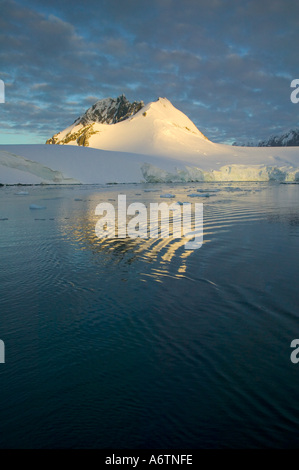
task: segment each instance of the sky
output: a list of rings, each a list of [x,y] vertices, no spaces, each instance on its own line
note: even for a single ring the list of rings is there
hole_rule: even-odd
[[[176,107],[186,114],[211,141],[230,144],[236,141],[240,143],[255,142],[299,126],[299,105],[291,102],[291,81],[299,77],[298,45],[299,41],[299,3],[292,0],[94,0],[87,1],[0,0],[0,78],[5,84],[5,103],[0,103],[1,128],[0,133],[0,144],[43,143],[54,134],[69,126],[92,105],[98,100],[123,94],[131,101],[142,100],[147,103],[165,96]]]

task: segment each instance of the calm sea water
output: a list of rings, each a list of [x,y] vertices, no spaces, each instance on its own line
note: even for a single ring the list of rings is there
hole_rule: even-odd
[[[206,448],[299,447],[299,413],[298,409],[299,365],[290,361],[290,342],[299,336],[299,186],[260,183],[216,184],[141,185],[7,188],[0,188],[0,220],[0,236],[0,337],[6,346],[6,364],[0,364],[0,448],[112,448],[187,449]],[[186,251],[182,240],[99,240],[95,235],[95,206],[101,202],[115,200],[119,194],[126,194],[129,202],[204,202],[204,244],[199,250]],[[209,188],[222,190],[208,199],[190,200],[187,194]],[[170,201],[160,199],[160,194],[171,192],[177,197]],[[29,210],[31,204],[46,206],[44,210]],[[27,190],[29,195],[15,194]],[[150,187],[158,192],[145,192]]]

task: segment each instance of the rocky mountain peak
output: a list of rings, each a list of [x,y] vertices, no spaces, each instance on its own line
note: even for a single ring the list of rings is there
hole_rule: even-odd
[[[84,126],[96,122],[96,123],[113,124],[123,121],[135,114],[145,106],[143,101],[130,103],[127,99],[123,93],[117,98],[109,98],[103,99],[97,102],[85,112],[86,113],[75,121],[76,125],[81,124]]]

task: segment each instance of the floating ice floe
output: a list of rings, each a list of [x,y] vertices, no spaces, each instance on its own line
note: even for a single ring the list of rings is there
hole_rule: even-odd
[[[166,194],[164,194],[160,195],[160,198],[175,198],[175,195],[168,193]]]
[[[237,187],[228,187],[224,188],[224,191],[231,192],[238,192],[245,191],[241,188]]]
[[[47,209],[45,208],[47,207],[34,204],[31,204],[29,207],[30,210],[42,210]]]
[[[29,192],[25,191],[20,191],[16,193],[15,194],[15,195],[22,196],[29,195]]]
[[[210,194],[211,192],[215,193],[213,192],[218,192],[222,190],[220,189],[210,189],[208,190]],[[206,193],[207,190],[205,189],[197,189],[197,192],[202,193]]]
[[[208,197],[213,196],[208,193],[191,193],[193,194],[188,194],[188,197]],[[214,194],[213,195],[214,197]]]

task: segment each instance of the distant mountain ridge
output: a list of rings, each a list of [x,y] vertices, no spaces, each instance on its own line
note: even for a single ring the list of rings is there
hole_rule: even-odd
[[[299,146],[299,129],[292,129],[287,132],[283,134],[270,136],[268,139],[261,141],[257,143],[249,142],[245,144],[242,144],[235,142],[232,144],[233,146],[252,147],[286,147]]]
[[[258,146],[261,147],[276,147],[295,146],[299,146],[299,129],[291,129],[291,130],[279,136],[272,136],[267,140],[259,142]]]

